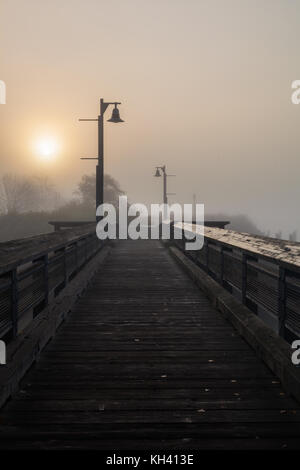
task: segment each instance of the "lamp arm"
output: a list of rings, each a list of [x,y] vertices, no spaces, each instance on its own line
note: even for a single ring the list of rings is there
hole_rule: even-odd
[[[100,99],[100,114],[103,115],[104,115],[105,112],[109,105],[113,105],[116,106],[121,104],[121,102],[104,102],[104,100],[102,99]]]

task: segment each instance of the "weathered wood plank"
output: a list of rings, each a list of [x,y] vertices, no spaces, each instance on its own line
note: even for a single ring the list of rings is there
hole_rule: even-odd
[[[57,412],[92,411],[96,412],[118,410],[126,411],[173,410],[191,410],[195,411],[202,409],[206,411],[211,410],[264,410],[266,403],[264,399],[243,399],[239,396],[233,395],[222,399],[210,399],[207,397],[206,401],[202,398],[189,399],[181,397],[180,399],[169,398],[167,399],[150,397],[138,399],[136,396],[117,399],[111,399],[110,397],[95,399],[49,399],[42,400],[36,399],[32,400],[24,399],[15,400],[6,410],[17,412],[17,411],[35,413],[54,411]],[[289,398],[282,398],[272,396],[268,404],[269,411],[272,410],[282,411],[297,413],[294,409],[295,402]]]
[[[243,423],[245,426],[248,423],[256,423],[259,429],[259,423],[300,423],[300,414],[299,410],[279,410],[267,409],[244,410],[226,409],[214,410],[201,408],[198,410],[162,410],[158,409],[149,411],[147,410],[98,410],[97,412],[85,411],[46,411],[42,410],[38,412],[13,410],[12,412],[3,412],[1,415],[1,421],[2,425],[23,425],[27,426],[61,424],[73,425],[88,424],[104,424],[113,423],[117,424],[142,423],[146,422],[155,425],[158,423],[218,423]]]

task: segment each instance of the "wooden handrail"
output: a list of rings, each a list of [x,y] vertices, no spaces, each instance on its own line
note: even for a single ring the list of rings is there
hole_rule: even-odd
[[[17,266],[33,259],[37,257],[42,256],[49,252],[60,248],[68,244],[70,244],[89,234],[95,233],[95,224],[84,225],[79,227],[67,229],[51,233],[43,234],[22,239],[14,240],[0,243],[0,275],[12,269]]]

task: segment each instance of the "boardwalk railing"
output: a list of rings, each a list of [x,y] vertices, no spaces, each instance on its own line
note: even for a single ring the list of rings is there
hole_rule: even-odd
[[[179,223],[174,225],[174,233],[182,239],[174,239],[174,243],[192,260],[216,281],[229,291],[275,330],[281,336],[289,341],[300,337],[300,243],[285,241],[264,237],[252,236],[248,234],[215,228],[205,227],[204,245],[202,249],[197,251],[185,251],[186,238],[183,231],[197,232],[197,225]]]
[[[61,290],[69,283],[84,266],[100,249],[102,245],[95,233],[95,225],[87,226],[29,238],[0,244],[0,338],[10,339],[16,337],[21,330],[30,323],[34,317],[46,307],[52,298],[56,297]]]

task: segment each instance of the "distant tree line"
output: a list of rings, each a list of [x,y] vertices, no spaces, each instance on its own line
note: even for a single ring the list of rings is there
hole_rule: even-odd
[[[95,197],[96,179],[95,174],[83,175],[76,187],[72,198],[65,202],[47,177],[23,177],[12,174],[6,174],[0,180],[0,241],[3,241],[31,236],[52,231],[52,227],[48,224],[49,220],[80,220],[84,221],[95,220]],[[205,219],[210,220],[229,220],[231,224],[227,228],[256,235],[270,236],[269,232],[265,233],[258,228],[248,216],[241,214],[237,215],[215,214],[206,214]],[[118,182],[111,176],[107,174],[104,177],[104,201],[117,206],[119,196],[125,194]],[[297,241],[297,232],[293,231],[289,236],[290,241]],[[282,232],[275,233],[275,238],[282,239]]]
[[[3,214],[18,214],[31,211],[32,212],[45,210],[50,211],[56,209],[61,203],[61,197],[54,187],[49,181],[47,177],[34,177],[30,178],[26,177],[22,177],[14,174],[6,174],[1,178],[0,185],[0,212]]]
[[[5,174],[0,181],[0,241],[21,238],[49,232],[53,231],[53,228],[48,224],[49,220],[80,220],[84,221],[95,220],[95,195],[96,179],[94,174],[83,176],[77,186],[70,201],[64,201],[47,178],[32,178],[22,177],[11,174]],[[118,203],[118,197],[124,193],[119,184],[111,175],[104,175],[104,200],[115,205]]]

